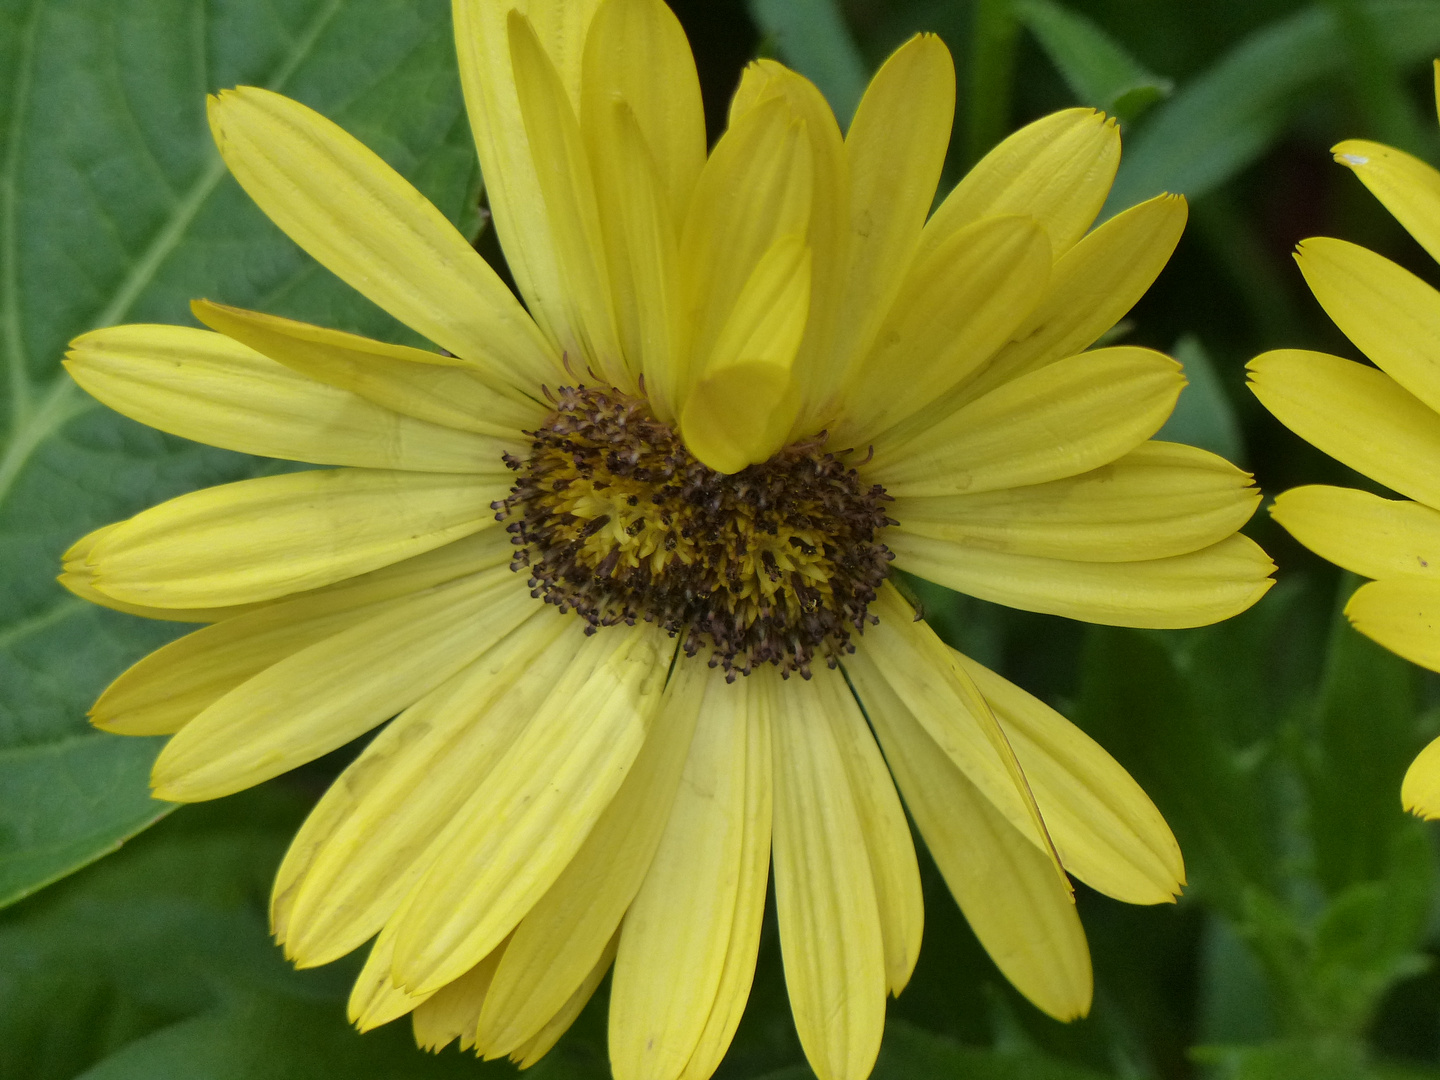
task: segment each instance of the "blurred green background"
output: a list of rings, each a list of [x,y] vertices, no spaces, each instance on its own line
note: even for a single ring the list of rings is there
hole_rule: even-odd
[[[267,941],[264,912],[270,877],[298,821],[354,748],[241,796],[173,813],[147,799],[144,780],[156,743],[90,732],[83,712],[110,677],[179,630],[87,607],[53,585],[59,553],[82,532],[188,489],[272,470],[276,465],[162,436],[91,405],[58,371],[65,341],[88,328],[124,321],[188,322],[187,300],[201,295],[403,341],[408,333],[318,269],[253,208],[219,166],[204,126],[203,93],[240,82],[276,87],[327,113],[381,153],[499,260],[478,208],[481,187],[463,115],[444,0],[0,0],[0,609],[0,1040],[2,1080],[289,1080],[513,1075],[510,1066],[416,1051],[404,1022],[361,1038],[344,1025],[343,1002],[353,965],[293,973]],[[1337,612],[1354,584],[1291,542],[1262,512],[1248,529],[1281,563],[1280,583],[1256,609],[1222,626],[1174,634],[1085,627],[922,588],[929,618],[950,641],[1049,701],[1094,734],[1147,788],[1179,835],[1191,884],[1177,907],[1133,909],[1079,889],[1098,979],[1093,1015],[1068,1027],[1047,1020],[1012,991],[984,956],[928,863],[925,943],[913,983],[893,1005],[877,1077],[997,1080],[1440,1078],[1440,933],[1434,828],[1404,817],[1397,793],[1405,765],[1440,728],[1440,683],[1352,633]],[[1252,469],[1268,496],[1302,481],[1372,486],[1282,430],[1243,389],[1243,362],[1271,346],[1317,347],[1359,359],[1311,299],[1288,256],[1298,239],[1324,233],[1364,243],[1436,282],[1436,267],[1327,151],[1343,137],[1378,138],[1440,164],[1430,60],[1440,54],[1440,0],[752,0],[675,2],[698,57],[713,134],[744,62],[775,55],[816,80],[845,122],[874,66],[914,31],[940,32],[958,60],[960,102],[944,188],[1014,126],[1077,102],[1120,116],[1126,153],[1108,214],[1165,189],[1191,197],[1191,224],[1170,267],[1116,334],[1178,355],[1192,381],[1165,436],[1215,449]],[[772,917],[749,1009],[721,1078],[808,1078],[789,1017]],[[560,1047],[532,1071],[537,1078],[604,1077],[604,987]]]

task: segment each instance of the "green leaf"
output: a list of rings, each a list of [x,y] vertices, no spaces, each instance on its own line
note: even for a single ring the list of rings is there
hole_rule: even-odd
[[[1213,452],[1235,462],[1243,462],[1245,458],[1243,441],[1232,403],[1225,391],[1211,358],[1197,337],[1188,335],[1177,341],[1171,354],[1182,363],[1188,384],[1181,394],[1174,411],[1154,438],[1190,444]]]
[[[276,466],[157,434],[97,407],[58,368],[67,340],[90,328],[126,321],[189,322],[188,301],[198,295],[397,339],[409,333],[324,272],[273,227],[227,176],[209,140],[205,92],[243,83],[277,87],[333,118],[370,144],[464,227],[473,229],[479,177],[462,109],[446,0],[280,0],[260,6],[241,0],[2,0],[0,9],[0,407],[0,792],[0,902],[11,901],[105,853],[166,811],[146,798],[146,776],[156,745],[95,733],[84,712],[111,677],[181,629],[93,608],[70,597],[54,580],[64,548],[88,530],[190,489],[249,476]]]
[[[1103,1074],[1032,1049],[995,1050],[972,1047],[901,1021],[891,1020],[886,1026],[885,1038],[872,1076],[874,1080],[949,1080],[960,1077],[970,1080],[1107,1080]]]
[[[1124,123],[1130,122],[1151,105],[1168,96],[1173,88],[1172,81],[1151,73],[1103,30],[1089,19],[1048,0],[1020,0],[1014,4],[1014,12],[1031,32],[1081,102],[1114,114]]]
[[[1341,26],[1331,9],[1310,8],[1257,32],[1240,43],[1200,77],[1180,88],[1171,100],[1154,110],[1127,144],[1126,154],[1102,216],[1106,216],[1167,190],[1195,198],[1220,185],[1260,157],[1283,130],[1304,88],[1339,71],[1349,55]],[[1380,45],[1397,66],[1428,60],[1440,47],[1440,7],[1429,0],[1371,0],[1363,6],[1376,30]]]
[[[842,130],[847,128],[868,83],[868,70],[835,0],[749,0],[749,10],[752,18],[786,64],[815,83],[825,96],[839,121]]]

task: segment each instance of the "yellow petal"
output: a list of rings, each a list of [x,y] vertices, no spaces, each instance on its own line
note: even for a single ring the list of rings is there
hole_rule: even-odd
[[[1440,573],[1440,512],[1415,502],[1390,500],[1359,490],[1310,484],[1281,493],[1270,510],[1273,517],[1300,542],[1329,561],[1364,577],[1379,578],[1407,575],[1431,576]]]
[[[1356,629],[1402,657],[1431,670],[1440,670],[1440,583],[1424,578],[1407,576],[1370,582],[1360,587],[1346,604],[1345,613]]]
[[[907,533],[1003,552],[1071,560],[1108,562],[1153,559],[1188,553],[1222,540],[1239,529],[1250,517],[1261,498],[1249,475],[1214,454],[1186,445],[1149,441],[1114,462],[1078,476],[1036,485],[966,495],[897,499],[886,511]]]
[[[383,612],[306,648],[277,663],[220,698],[170,739],[153,767],[152,781],[157,797],[175,801],[201,801],[242,790],[336,749],[407,707],[463,667],[535,611],[535,602],[506,566],[455,581],[385,607]]]
[[[348,1019],[362,1032],[378,1027],[410,1012],[429,998],[431,994],[411,994],[396,985],[391,976],[395,930],[393,925],[387,925],[378,936],[354,985],[347,1006]]]
[[[787,987],[800,1044],[818,1080],[861,1080],[869,1074],[880,1046],[885,1011],[886,971],[878,905],[863,830],[849,776],[822,699],[811,681],[791,680],[781,685],[777,673],[766,667],[748,677],[770,681],[770,690],[783,713],[774,725],[774,829],[773,850],[776,906]]]
[[[954,66],[947,48],[936,35],[915,35],[882,65],[864,93],[844,142],[851,183],[849,272],[836,318],[835,345],[842,371],[850,357],[864,354],[896,299],[919,243],[921,229],[932,206],[950,136],[955,102]]]
[[[1299,436],[1354,469],[1409,497],[1440,508],[1440,429],[1436,413],[1382,371],[1326,354],[1299,350],[1275,350],[1255,358],[1248,366],[1250,387],[1267,409]]]
[[[340,388],[397,413],[468,432],[514,440],[517,432],[537,427],[546,411],[539,403],[511,388],[487,383],[484,370],[458,358],[377,341],[339,331],[198,299],[190,304],[194,316],[209,327],[316,381]]]
[[[1119,163],[1120,139],[1116,122],[1091,109],[1075,108],[1048,115],[1017,131],[991,150],[951,192],[926,226],[921,251],[942,243],[956,232],[984,217],[1015,214],[1034,216],[1045,228],[1057,257],[1065,252],[1082,237],[1104,204]]]
[[[348,392],[311,380],[223,335],[182,326],[128,325],[94,331],[73,341],[64,366],[81,387],[108,406],[144,424],[186,438],[240,452],[318,464],[439,473],[471,473],[498,470],[484,466],[525,445],[519,438],[504,440],[456,430],[398,414]]]
[[[642,625],[628,630],[618,626],[589,638],[536,716],[475,793],[474,807],[486,809],[466,816],[438,847],[432,867],[409,894],[396,947],[396,979],[416,993],[439,987],[472,966],[510,932],[553,883],[574,856],[633,764],[658,701],[674,645],[656,628]]]
[[[640,887],[663,831],[685,763],[708,672],[703,665],[682,661],[673,673],[652,729],[628,776],[574,858],[516,928],[506,961],[502,965],[479,1025],[479,1042],[489,1057],[514,1053],[543,1030],[582,984],[613,942],[621,920]]]
[[[287,956],[303,967],[326,963],[354,949],[390,919],[409,890],[433,862],[432,848],[463,812],[477,788],[518,737],[564,672],[583,638],[581,626],[543,608],[490,649],[407,708],[374,739],[323,796],[297,834],[277,874],[271,901],[272,932],[285,947]]]
[[[1389,260],[1362,247],[1337,239],[1322,237],[1301,241],[1295,258],[1311,290],[1332,320],[1363,353],[1408,391],[1434,409],[1440,406],[1440,293],[1413,274]]]
[[[799,236],[786,236],[777,241],[754,268],[683,407],[680,430],[689,452],[714,470],[728,474],[768,459],[785,444],[801,400],[791,374],[810,305],[812,255]]]
[[[422,1049],[437,1052],[458,1038],[461,1051],[474,1047],[476,1024],[496,969],[505,950],[504,942],[470,970],[442,988],[418,1006],[411,1014],[415,1041]]]
[[[326,268],[406,324],[449,351],[487,367],[496,381],[529,388],[554,377],[561,371],[549,346],[512,293],[458,231],[418,192],[371,151],[325,117],[281,95],[244,86],[209,99],[210,124],[222,157],[245,191],[278,226]]]
[[[885,762],[852,692],[840,674],[820,669],[813,678],[845,765],[865,839],[875,888],[884,948],[887,983],[890,994],[898,996],[909,981],[918,957],[923,927],[923,901],[919,873],[909,826]]]
[[[1180,849],[1163,818],[1143,790],[1107,752],[1057,712],[989,669],[957,653],[957,657],[993,709],[1022,767],[1065,868],[1097,890],[1128,903],[1148,904],[1173,902],[1185,879]]]
[[[122,523],[98,541],[87,558],[97,589],[126,602],[165,607],[208,607],[250,603],[327,585],[431,550],[495,525],[490,503],[505,493],[505,478],[363,470],[303,471],[206,488],[162,503]]]
[[[574,108],[578,109],[584,44],[599,0],[453,0],[452,7],[461,82],[496,231],[510,270],[536,321],[553,344],[553,355],[581,356],[581,329],[573,325],[556,239],[542,191],[518,96],[507,27],[510,11],[522,11],[536,30]]]
[[[1088,947],[1070,896],[1042,853],[1023,836],[948,757],[940,752],[917,720],[893,692],[883,685],[864,691],[865,706],[906,803],[936,863],[977,937],[1005,976],[1035,1005],[1057,1019],[1070,1020],[1089,1011],[1093,987]]]
[[[703,695],[683,771],[657,847],[622,927],[611,992],[609,1038],[610,1065],[617,1080],[675,1080],[689,1061],[712,1010],[726,960],[742,873],[749,736],[746,686],[726,683],[724,671],[682,661],[682,666],[704,670]]]
[[[1428,164],[1398,149],[1365,140],[1346,140],[1332,148],[1336,161],[1354,172],[1387,209],[1434,258],[1440,261],[1440,172]]]
[[[612,937],[605,950],[582,984],[571,996],[565,1004],[531,1040],[514,1051],[510,1056],[520,1069],[527,1069],[547,1053],[577,1018],[596,990],[610,967],[616,952],[618,936]]]
[[[91,709],[91,722],[104,730],[130,735],[171,734],[236,686],[280,660],[377,613],[375,606],[471,573],[509,562],[513,548],[500,537],[482,534],[316,593],[241,613],[179,639],[142,658],[111,683]]]
[[[517,10],[510,11],[508,23],[512,65],[519,105],[552,240],[562,288],[557,301],[581,351],[569,358],[574,369],[591,368],[615,386],[629,390],[635,386],[622,358],[610,297],[610,286],[594,183],[578,119],[561,76],[546,53],[529,20]]]
[[[1131,346],[1098,350],[1061,361],[1002,386],[905,442],[879,441],[866,471],[894,497],[955,495],[1031,485],[1081,474],[1116,460],[1152,436],[1167,419],[1185,383],[1178,364],[1159,353]]]
[[[1108,625],[1175,629],[1205,625],[1231,617],[1253,605],[1272,586],[1273,563],[1254,542],[1238,534],[1192,553],[1159,559],[1130,562],[1082,562],[998,552],[984,548],[919,537],[899,531],[886,534],[886,544],[895,554],[897,567],[952,589],[1007,606]]]
[[[1440,819],[1440,739],[1436,739],[1425,747],[1408,768],[1402,783],[1401,792],[1402,804],[1406,810],[1427,820]]]
[[[1043,230],[1029,217],[989,217],[961,230],[917,257],[897,300],[878,333],[875,344],[847,382],[845,422],[838,435],[843,445],[863,442],[917,411],[972,373],[1009,338],[1041,297],[1051,269],[1050,244]]]

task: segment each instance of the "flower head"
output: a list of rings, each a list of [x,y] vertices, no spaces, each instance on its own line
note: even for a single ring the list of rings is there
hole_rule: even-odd
[[[1380,255],[1340,239],[1321,237],[1304,240],[1295,257],[1312,292],[1336,325],[1375,366],[1305,350],[1275,350],[1250,362],[1250,386],[1262,403],[1287,427],[1331,456],[1405,497],[1398,500],[1340,486],[1310,485],[1286,491],[1277,498],[1271,513],[1298,541],[1331,562],[1371,580],[1353,593],[1344,612],[1354,627],[1397,654],[1432,670],[1440,670],[1440,581],[1440,391],[1436,341],[1440,334],[1440,293],[1413,274]],[[1334,147],[1335,160],[1353,171],[1433,258],[1440,259],[1440,171],[1399,150],[1363,140],[1349,140]],[[1430,819],[1440,817],[1440,743],[1428,746],[1411,766],[1401,787],[1405,808]],[[1440,62],[1436,62],[1437,101],[1440,97]]]
[[[140,421],[215,445],[335,467],[246,481],[185,495],[85,537],[68,552],[64,581],[82,597],[154,617],[211,623],[142,660],[105,691],[92,715],[107,731],[173,735],[154,768],[159,797],[212,799],[275,776],[390,721],[318,803],[279,870],[272,928],[298,964],[322,964],[375,939],[350,1004],[362,1028],[411,1014],[419,1041],[533,1062],[556,1041],[612,966],[610,1049],[618,1077],[708,1077],[725,1052],[749,994],[772,860],[781,945],[797,1031],[818,1076],[864,1077],[878,1049],[887,995],[905,987],[920,947],[922,908],[915,852],[895,783],[975,931],[1007,976],[1044,1011],[1068,1019],[1089,1008],[1092,974],[1066,871],[1120,900],[1168,902],[1184,879],[1178,848],[1156,809],[1120,766],[1056,712],[939,641],[890,579],[891,566],[1012,606],[1124,626],[1195,626],[1242,611],[1269,586],[1270,561],[1237,531],[1257,501],[1246,474],[1203,450],[1151,441],[1184,384],[1176,363],[1144,348],[1086,349],[1128,310],[1163,266],[1184,225],[1184,201],[1162,196],[1088,231],[1106,196],[1120,152],[1114,124],[1086,109],[1047,116],[1003,143],[930,214],[951,125],[955,75],[938,38],[913,38],[877,73],[846,136],[812,84],[771,61],[747,68],[723,136],[707,156],[697,79],[680,25],[660,0],[456,0],[461,75],[496,225],[522,304],[450,224],[377,157],[330,122],[283,96],[243,87],[211,101],[212,128],[229,169],[270,218],[333,272],[445,351],[424,352],[201,300],[194,314],[211,329],[127,325],[77,339],[69,369],[90,393]]]

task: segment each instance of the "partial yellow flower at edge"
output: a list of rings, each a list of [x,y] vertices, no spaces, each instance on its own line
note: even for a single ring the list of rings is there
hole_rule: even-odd
[[[787,984],[803,1051],[821,1080],[864,1080],[878,1053],[888,996],[903,991],[919,953],[924,914],[908,809],[978,937],[1025,996],[1061,1020],[1085,1014],[1093,992],[1088,951],[1066,873],[1128,903],[1166,903],[1183,888],[1183,861],[1163,817],[1117,763],[1055,711],[943,645],[889,581],[895,567],[1019,607],[1126,626],[1200,625],[1244,610],[1270,586],[1270,561],[1237,531],[1257,501],[1248,477],[1211,454],[1153,441],[1184,383],[1175,361],[1141,348],[1086,349],[1133,304],[1169,256],[1184,221],[1184,201],[1163,196],[1089,231],[1119,161],[1116,125],[1092,110],[1071,109],[1029,125],[988,154],[927,223],[955,103],[953,63],[939,38],[917,35],[878,71],[845,137],[814,85],[769,60],[747,70],[727,130],[707,157],[694,63],[676,17],[658,0],[454,0],[461,78],[497,228],[520,298],[411,185],[334,123],[279,94],[239,87],[211,101],[210,120],[225,163],[262,210],[327,268],[451,355],[399,347],[205,300],[193,309],[210,330],[156,326],[104,328],[74,342],[68,369],[95,396],[136,420],[188,437],[327,467],[191,492],[77,541],[61,576],[80,596],[142,614],[212,623],[133,665],[96,702],[94,721],[112,732],[170,734],[152,777],[158,794],[184,800],[215,798],[286,771],[384,724],[308,817],[278,872],[271,908],[274,935],[297,965],[325,964],[373,940],[350,1010],[363,1029],[412,1013],[418,1042],[533,1063],[566,1030],[612,966],[611,1067],[620,1080],[707,1080],[723,1058],[749,997],[772,863]]]

